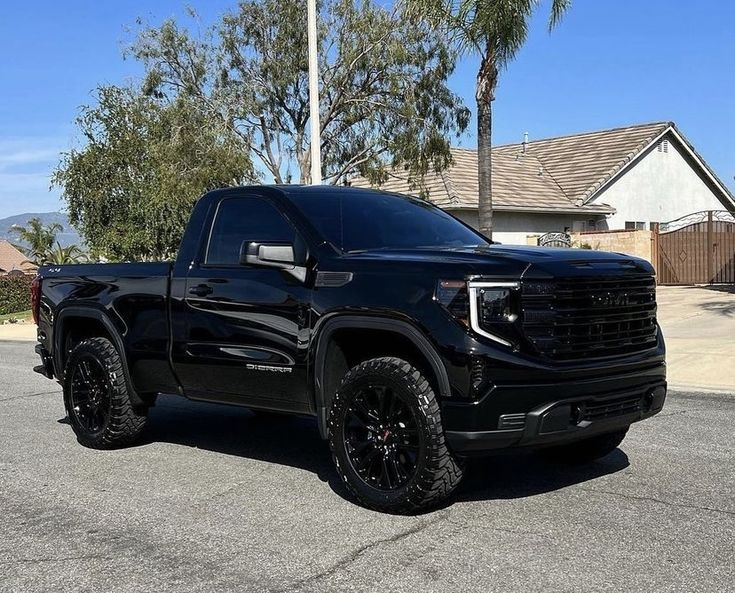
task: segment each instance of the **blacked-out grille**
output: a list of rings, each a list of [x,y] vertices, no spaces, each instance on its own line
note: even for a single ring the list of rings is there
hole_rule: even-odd
[[[625,276],[565,279],[553,281],[526,281],[521,286],[522,310],[521,320],[525,336],[540,354],[556,360],[572,360],[608,356],[624,355],[653,348],[657,341],[655,279],[651,276]]]
[[[581,418],[583,420],[592,421],[619,416],[639,411],[641,408],[641,396],[635,396],[627,398],[591,404],[587,404],[584,408]]]

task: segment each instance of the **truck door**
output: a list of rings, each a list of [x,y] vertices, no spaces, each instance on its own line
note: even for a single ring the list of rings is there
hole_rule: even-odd
[[[187,397],[292,411],[308,411],[307,384],[307,362],[310,292],[303,283],[282,270],[240,264],[240,252],[243,241],[295,243],[297,231],[268,198],[256,196],[225,197],[217,205],[210,232],[203,235],[205,245],[200,256],[191,265],[185,279],[178,279],[172,290],[172,363]]]

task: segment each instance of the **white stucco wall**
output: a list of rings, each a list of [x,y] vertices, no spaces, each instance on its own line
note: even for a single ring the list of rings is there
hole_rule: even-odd
[[[593,203],[609,204],[616,209],[616,214],[610,216],[541,214],[498,211],[494,213],[494,239],[506,244],[526,244],[526,235],[569,230],[591,230],[585,224],[592,219],[597,219],[597,230],[611,230],[624,229],[626,221],[643,222],[647,230],[651,222],[668,222],[691,213],[704,210],[721,210],[725,208],[711,188],[698,173],[695,165],[685,151],[677,145],[677,141],[669,137],[667,151],[654,146],[597,196]],[[479,227],[477,210],[451,210],[451,213],[475,228]]]
[[[680,149],[673,140],[668,141],[668,152],[659,151],[655,145],[649,151],[595,198],[594,203],[605,203],[614,207],[617,212],[607,220],[609,229],[624,229],[626,221],[644,222],[647,230],[651,222],[667,222],[696,211],[725,209],[723,205],[685,157],[684,148]]]
[[[589,215],[585,216],[526,213],[517,212],[495,211],[493,215],[493,239],[504,244],[516,244],[525,245],[527,234],[543,234],[547,232],[562,232],[567,228],[573,231],[575,220],[580,224],[597,217]],[[478,215],[476,210],[452,210],[451,213],[474,228],[478,228]]]

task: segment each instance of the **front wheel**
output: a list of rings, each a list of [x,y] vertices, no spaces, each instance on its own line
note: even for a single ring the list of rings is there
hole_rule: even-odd
[[[131,444],[138,436],[146,423],[146,411],[134,408],[125,378],[122,359],[112,343],[108,339],[99,337],[85,340],[76,346],[69,356],[64,372],[64,403],[69,420],[79,442],[85,446],[98,449],[111,449]]]
[[[364,506],[380,511],[403,514],[418,512],[436,506],[450,495],[460,482],[462,475],[460,466],[447,447],[442,427],[439,407],[433,390],[427,379],[409,363],[397,358],[386,357],[368,360],[356,366],[346,374],[336,395],[329,415],[329,441],[337,471],[351,494]]]
[[[543,450],[543,455],[552,462],[579,464],[584,463],[588,463],[606,456],[614,451],[623,442],[628,430],[628,426],[625,429],[588,438],[571,444],[553,447]]]

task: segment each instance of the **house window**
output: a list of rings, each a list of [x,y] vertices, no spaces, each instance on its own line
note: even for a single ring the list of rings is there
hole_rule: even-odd
[[[646,226],[646,223],[642,221],[626,221],[625,224],[625,229],[628,230],[645,230]]]

